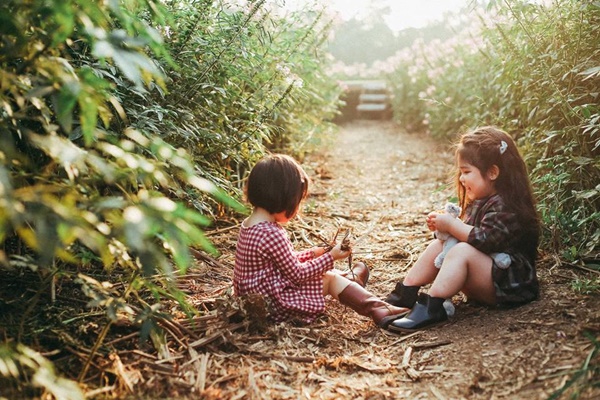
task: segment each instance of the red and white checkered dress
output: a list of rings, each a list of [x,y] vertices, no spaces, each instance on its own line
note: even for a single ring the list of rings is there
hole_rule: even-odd
[[[246,294],[261,294],[267,296],[271,304],[271,317],[278,322],[291,319],[298,319],[304,322],[311,322],[324,311],[323,280],[323,273],[333,268],[334,258],[328,253],[316,258],[310,250],[295,252],[284,228],[277,223],[265,221],[249,227],[241,226],[236,249],[234,276],[233,281],[235,294],[239,296]]]

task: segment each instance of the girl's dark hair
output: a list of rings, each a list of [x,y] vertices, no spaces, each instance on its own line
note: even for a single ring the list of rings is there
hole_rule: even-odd
[[[535,205],[536,204],[525,163],[518,150],[511,136],[504,131],[492,126],[478,128],[461,136],[456,149],[456,163],[460,159],[478,168],[482,174],[486,174],[494,164],[499,168],[499,175],[495,182],[496,191],[503,199],[508,208],[518,216],[526,229],[535,232],[539,232],[539,221]],[[466,197],[466,189],[460,184],[460,169],[457,170],[456,181],[459,203],[464,213],[469,201]]]
[[[246,196],[250,204],[254,206],[263,208],[272,214],[284,211],[287,218],[291,217],[296,210],[301,201],[307,196],[309,180],[308,176],[302,168],[292,157],[281,154],[273,154],[261,159],[253,168],[246,183]]]

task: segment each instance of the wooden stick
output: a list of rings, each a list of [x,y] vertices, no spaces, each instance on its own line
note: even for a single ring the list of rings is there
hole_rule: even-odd
[[[236,224],[235,225],[211,231],[204,232],[204,235],[207,236],[214,236],[214,235],[222,233],[227,232],[238,227],[240,225]]]
[[[143,357],[152,359],[156,360],[158,358],[154,355],[150,354],[144,352],[140,350],[133,350],[132,353],[139,355]]]
[[[200,339],[189,344],[189,347],[195,348],[197,347],[201,347],[217,339],[222,336],[223,336],[224,332],[220,331],[214,334],[204,338]],[[231,325],[227,327],[227,330],[232,331],[236,330],[240,328],[245,325],[246,325],[246,322],[239,322],[241,323]]]
[[[139,336],[139,332],[137,331],[119,338],[113,340],[109,342],[105,343],[105,346],[110,346],[123,341],[130,339],[134,337]]]
[[[418,331],[405,336],[404,336],[388,345],[385,345],[385,347],[387,347],[391,348],[397,344],[404,341],[421,334],[423,333],[422,331]],[[397,336],[396,334],[390,333],[392,335]]]
[[[406,350],[404,354],[402,363],[402,367],[410,378],[413,380],[417,380],[420,379],[420,373],[410,366],[410,359],[412,355],[413,349],[413,348],[409,346]]]
[[[573,268],[577,268],[582,270],[600,275],[600,271],[585,267],[577,264],[567,263],[568,262],[563,262],[562,265],[565,266],[563,265],[569,266]]]
[[[410,359],[412,355],[413,349],[410,345],[405,351],[403,357],[402,363],[402,367],[405,368],[409,367],[410,363]]]
[[[429,342],[413,343],[411,346],[416,349],[418,349],[431,348],[445,345],[450,344],[453,342],[449,340],[439,340],[437,341]]]
[[[206,254],[202,252],[192,248],[190,248],[190,253],[197,259],[201,261],[203,261],[213,266],[224,269],[224,265],[220,263],[220,262]]]
[[[301,237],[305,243],[306,243],[310,246],[315,246],[313,242],[306,236],[306,233],[304,229],[301,229],[300,232]]]
[[[285,360],[286,359],[290,361],[304,363],[312,363],[316,360],[312,357],[292,356],[285,356]]]
[[[117,389],[116,385],[110,385],[112,386],[107,386],[100,388],[88,391],[85,393],[85,397],[88,398],[93,398],[101,394],[110,392]]]
[[[197,378],[195,386],[198,391],[198,393],[202,393],[205,389],[206,385],[207,370],[209,358],[209,353],[201,354],[201,359],[200,359]]]

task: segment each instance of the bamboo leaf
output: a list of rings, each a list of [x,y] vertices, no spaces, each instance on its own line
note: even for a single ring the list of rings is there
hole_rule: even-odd
[[[591,79],[595,77],[596,76],[600,76],[600,66],[595,66],[597,67],[591,67],[579,74],[585,76],[584,81],[588,79]]]

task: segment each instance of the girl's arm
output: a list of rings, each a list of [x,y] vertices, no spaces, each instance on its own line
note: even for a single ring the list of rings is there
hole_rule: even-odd
[[[427,218],[427,224],[430,230],[438,230],[442,232],[447,232],[460,241],[466,242],[474,226],[467,224],[460,219],[447,214],[442,213],[442,214],[433,212],[429,214]]]
[[[516,214],[507,209],[501,196],[496,195],[491,197],[480,209],[477,213],[480,215],[480,220],[470,233],[468,237],[467,242],[479,250],[485,253],[500,252],[505,252],[514,243],[522,240],[523,230],[520,220]]]
[[[328,252],[324,247],[312,247],[314,248],[297,253],[297,257],[300,262],[305,262],[309,260],[317,258]],[[329,251],[334,260],[337,260],[347,258],[350,254],[350,250],[341,250],[341,244],[338,244]]]
[[[322,255],[327,251],[324,247],[314,247],[309,249],[301,251],[297,253],[297,257],[300,262],[305,262],[312,259],[316,258]]]
[[[522,228],[518,219],[514,213],[491,211],[486,213],[481,221],[479,226],[475,227],[469,235],[467,242],[481,251],[487,253],[503,251],[522,235]]]
[[[482,252],[487,253],[505,251],[508,245],[522,234],[522,228],[516,215],[505,210],[500,198],[495,201],[490,201],[482,211],[483,215],[477,227],[467,224],[461,220],[446,214],[431,213],[428,217],[428,226],[434,230],[437,229],[444,232],[448,232],[456,238],[461,241],[467,242]]]
[[[276,269],[288,280],[295,283],[301,283],[313,278],[322,276],[324,272],[333,268],[334,257],[331,253],[327,253],[320,257],[301,262],[298,257],[299,253],[295,252],[291,242],[282,231],[271,233],[265,241],[264,251],[275,264]]]

